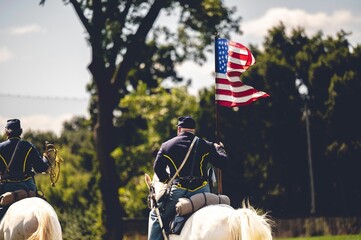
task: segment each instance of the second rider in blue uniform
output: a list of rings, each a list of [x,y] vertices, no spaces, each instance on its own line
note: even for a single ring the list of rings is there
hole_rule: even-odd
[[[205,192],[210,192],[210,188],[207,179],[207,164],[209,163],[218,168],[223,168],[227,162],[228,156],[224,149],[222,144],[213,143],[199,138],[198,143],[196,142],[190,155],[186,163],[172,184],[169,197],[165,202],[163,207],[162,218],[164,223],[168,223],[175,214],[175,206],[179,198],[184,197],[189,197],[198,193]],[[183,161],[186,154],[195,136],[195,122],[193,118],[189,116],[183,116],[178,119],[177,132],[177,136],[163,143],[156,157],[154,164],[154,171],[161,182],[166,183],[172,178]],[[152,240],[163,239],[161,228],[154,210],[152,210],[150,214],[148,234],[148,239]]]

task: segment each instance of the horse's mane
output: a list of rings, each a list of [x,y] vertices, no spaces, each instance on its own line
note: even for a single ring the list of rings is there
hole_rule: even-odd
[[[234,214],[230,215],[229,220],[232,238],[236,240],[244,240],[248,239],[257,240],[272,240],[271,228],[272,226],[272,221],[267,214],[261,214],[249,204],[247,205],[243,203],[242,208],[236,209],[236,212]]]

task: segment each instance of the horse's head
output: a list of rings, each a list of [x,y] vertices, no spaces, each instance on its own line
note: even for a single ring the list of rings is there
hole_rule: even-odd
[[[148,187],[150,191],[155,190],[153,191],[157,193],[162,189],[167,185],[165,183],[159,182],[159,179],[156,174],[154,174],[153,179],[146,173],[145,174],[145,180]]]
[[[147,199],[148,207],[151,208],[152,208],[153,204],[154,194],[154,189],[151,177],[146,173],[145,174],[145,181],[147,186],[149,190],[149,193]]]
[[[145,174],[145,181],[149,189],[148,202],[148,206],[151,208],[153,205],[155,200],[160,198],[162,194],[163,196],[164,194],[164,189],[166,189],[166,184],[159,182],[159,179],[155,173],[152,181],[151,177],[146,173]]]
[[[145,174],[145,181],[147,185],[149,190],[151,191],[151,190],[153,186],[151,177],[146,173]]]

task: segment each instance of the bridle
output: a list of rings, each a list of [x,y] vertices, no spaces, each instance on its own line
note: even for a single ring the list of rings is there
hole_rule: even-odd
[[[51,183],[52,186],[54,187],[59,178],[61,169],[60,168],[60,164],[64,162],[64,159],[58,155],[58,151],[54,144],[52,144],[46,141],[45,143],[46,145],[45,153],[44,154],[49,161],[49,170],[48,170]]]

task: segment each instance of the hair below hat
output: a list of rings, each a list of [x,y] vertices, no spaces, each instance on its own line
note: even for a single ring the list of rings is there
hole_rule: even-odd
[[[195,123],[194,119],[190,116],[183,116],[178,118],[178,122],[177,126],[179,127],[193,129],[195,128]]]
[[[20,124],[20,120],[16,119],[9,119],[11,120],[7,120],[7,123],[5,128],[10,131],[15,131],[22,130]]]

